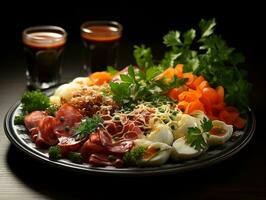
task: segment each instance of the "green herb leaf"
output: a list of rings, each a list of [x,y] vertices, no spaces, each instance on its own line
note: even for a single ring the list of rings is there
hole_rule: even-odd
[[[153,55],[152,57],[151,49],[150,48],[146,48],[145,45],[137,46],[136,44],[134,47],[134,51],[133,53],[136,60],[137,64],[140,68],[148,68],[152,66],[153,66]]]
[[[208,120],[205,116],[201,122],[201,127],[203,132],[209,132],[212,128],[212,124],[211,120]]]
[[[197,127],[189,127],[188,130],[187,134],[185,135],[186,139],[186,142],[196,149],[197,151],[203,150],[207,148],[207,144],[205,138],[204,139],[204,134],[209,134],[206,132],[209,132],[211,130],[212,126],[212,122],[206,118],[204,118],[201,122],[201,129]]]
[[[182,44],[181,40],[180,39],[180,32],[178,31],[170,31],[168,34],[163,37],[163,42],[166,46],[170,47],[181,46]]]
[[[215,25],[216,25],[215,19],[207,20],[207,21],[203,19],[202,19],[199,24],[199,26],[201,30],[201,36],[202,38],[207,37],[213,34]]]
[[[135,148],[132,150],[128,152],[123,156],[123,160],[127,166],[135,166],[137,165],[139,160],[141,160],[146,150],[146,148],[141,146],[136,148]]]
[[[112,75],[114,75],[118,73],[118,70],[111,66],[107,66],[107,72],[108,72]]]
[[[19,116],[15,116],[14,123],[16,125],[24,125],[24,117],[26,116],[22,115],[17,115]]]
[[[41,92],[39,91],[28,91],[24,93],[21,100],[22,106],[22,110],[24,114],[29,113],[38,110],[45,110],[50,106],[50,102],[49,97],[48,97]]]
[[[88,117],[82,120],[82,121],[77,129],[75,134],[73,135],[78,139],[83,138],[95,131],[100,125],[101,127],[102,121],[102,120],[100,116],[96,115],[91,118]]]
[[[68,157],[68,159],[75,163],[81,164],[82,162],[83,164],[83,157],[82,157],[80,152],[70,152],[67,157]]]
[[[60,147],[57,145],[53,146],[52,145],[49,149],[49,153],[48,151],[49,154],[49,158],[52,159],[60,159],[62,157]]]

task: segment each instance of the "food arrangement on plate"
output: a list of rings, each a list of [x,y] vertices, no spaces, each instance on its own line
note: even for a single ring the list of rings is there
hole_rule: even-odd
[[[119,71],[109,66],[106,71],[95,72],[87,77],[79,77],[68,83],[58,87],[50,98],[39,91],[25,92],[21,100],[21,115],[15,117],[15,124],[25,126],[36,148],[47,149],[50,159],[57,159],[66,158],[76,163],[87,163],[93,166],[133,167],[160,166],[168,162],[179,162],[196,158],[204,154],[209,148],[225,144],[232,136],[235,130],[241,130],[246,126],[246,120],[242,114],[248,105],[248,96],[251,86],[246,80],[246,72],[237,68],[238,63],[243,62],[243,57],[232,48],[229,48],[223,39],[214,33],[215,19],[207,21],[201,20],[199,24],[199,34],[196,38],[196,30],[190,29],[182,34],[178,31],[171,31],[163,38],[164,42],[169,49],[159,63],[155,64],[152,55],[151,49],[144,46],[135,46],[134,55],[137,65],[130,65]]]

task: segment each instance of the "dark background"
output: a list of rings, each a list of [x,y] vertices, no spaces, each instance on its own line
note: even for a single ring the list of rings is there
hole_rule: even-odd
[[[178,1],[161,1],[156,3],[132,2],[116,3],[100,1],[98,5],[93,5],[91,1],[85,2],[44,2],[36,1],[32,9],[27,4],[21,5],[12,5],[2,6],[0,10],[0,22],[1,26],[0,39],[1,48],[0,59],[0,88],[2,92],[0,96],[1,122],[8,109],[21,95],[25,89],[25,67],[21,37],[22,30],[28,26],[49,24],[64,27],[68,33],[68,39],[63,68],[63,80],[70,80],[82,73],[82,47],[79,29],[81,23],[88,20],[96,20],[103,19],[120,21],[124,28],[120,51],[119,64],[121,66],[134,62],[132,55],[132,45],[144,43],[151,46],[154,50],[155,57],[160,57],[163,50],[162,37],[170,30],[186,30],[197,25],[201,18],[209,19],[216,18],[217,24],[216,33],[222,35],[229,45],[241,51],[246,56],[246,62],[243,67],[248,71],[249,81],[253,83],[253,87],[250,104],[256,115],[257,121],[257,128],[254,136],[249,145],[235,156],[224,162],[209,168],[179,175],[159,177],[134,178],[100,177],[88,176],[55,169],[32,159],[19,151],[14,146],[8,145],[2,152],[5,169],[14,177],[14,188],[19,183],[23,185],[18,187],[29,188],[32,196],[40,194],[46,197],[58,199],[69,199],[96,196],[100,197],[139,198],[141,192],[145,198],[176,198],[189,197],[203,199],[265,199],[265,149],[264,139],[265,129],[263,125],[265,112],[265,47],[265,16],[263,6],[255,1],[243,3],[234,3],[225,1],[201,2],[196,3],[190,2],[186,3]],[[2,181],[0,187],[7,190]],[[1,180],[4,176],[9,181],[8,175],[2,175]],[[23,199],[23,191],[20,195]],[[1,135],[5,134],[2,129]]]

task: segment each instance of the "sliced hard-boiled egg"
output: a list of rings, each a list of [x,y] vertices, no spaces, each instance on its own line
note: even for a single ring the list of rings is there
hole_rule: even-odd
[[[73,96],[73,94],[81,89],[81,85],[73,82],[71,82],[67,84],[64,84],[60,86],[56,89],[54,95],[52,96],[56,96],[62,98],[63,98],[67,101],[71,99]]]
[[[79,84],[83,86],[88,86],[92,85],[92,82],[89,77],[78,77],[76,78],[71,82]]]
[[[164,143],[158,142],[153,142],[146,139],[138,139],[134,140],[134,142],[135,147],[134,148],[140,147],[140,146],[145,148],[145,151],[143,157],[138,161],[138,165],[141,166],[160,166],[164,164],[168,159],[170,155],[172,147]]]
[[[223,144],[228,140],[229,140],[232,135],[233,131],[233,127],[232,125],[228,125],[222,121],[218,120],[213,120],[212,123],[213,127],[212,128],[209,132],[209,136],[207,139],[207,143],[210,145],[219,145]]]
[[[198,156],[204,151],[202,150],[198,150],[186,143],[186,141],[185,137],[182,137],[174,141],[172,150],[171,154],[171,158],[176,161],[185,160],[193,158]]]
[[[198,119],[198,125],[202,124],[201,123],[201,120],[202,122],[205,117],[207,120],[209,119],[206,114],[202,111],[200,110],[196,110],[196,111],[191,114],[191,115],[197,119]]]
[[[198,119],[194,117],[187,114],[179,114],[175,117],[177,118],[170,124],[174,138],[175,139],[177,139],[184,136],[187,132],[189,127],[197,127],[198,125]]]
[[[150,134],[147,135],[147,139],[154,142],[159,142],[164,143],[170,145],[172,145],[173,141],[173,135],[170,129],[167,125],[158,123],[160,124],[156,124],[150,133]]]

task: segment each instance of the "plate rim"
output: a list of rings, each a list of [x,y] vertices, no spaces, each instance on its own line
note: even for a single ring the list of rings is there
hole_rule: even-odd
[[[247,125],[247,129],[239,140],[230,148],[220,156],[214,157],[196,162],[189,163],[184,165],[178,166],[181,163],[177,163],[174,165],[169,167],[163,168],[161,166],[157,167],[151,167],[121,168],[111,168],[97,167],[87,166],[70,162],[64,162],[50,159],[46,156],[45,156],[36,149],[36,151],[32,151],[32,148],[22,142],[17,138],[19,137],[16,133],[12,125],[12,118],[16,110],[17,110],[21,103],[22,102],[18,101],[10,107],[5,116],[4,121],[4,127],[5,133],[10,142],[23,152],[32,157],[47,164],[50,164],[56,167],[63,168],[69,170],[94,174],[117,175],[157,175],[177,173],[182,172],[189,171],[206,167],[210,166],[223,161],[236,154],[247,145],[253,136],[255,131],[256,125],[256,120],[255,115],[251,108],[247,106],[247,116],[250,121]]]

